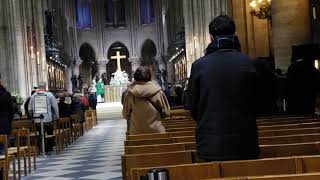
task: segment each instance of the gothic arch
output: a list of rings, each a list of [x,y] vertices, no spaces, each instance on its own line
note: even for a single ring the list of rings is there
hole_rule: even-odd
[[[140,54],[141,60],[141,64],[144,65],[150,65],[154,63],[156,55],[157,55],[157,48],[154,42],[150,39],[146,39],[142,45],[141,48],[141,56]]]
[[[118,41],[116,42],[115,42],[109,47],[107,56],[108,56],[109,61],[107,65],[107,83],[110,83],[111,78],[113,73],[116,72],[117,68],[117,61],[118,60],[110,58],[113,56],[116,56],[118,50],[120,53],[120,55],[125,56],[127,57],[120,60],[121,67],[121,70],[126,72],[129,76],[129,79],[132,79],[132,68],[131,63],[129,60],[130,56],[129,51],[126,45]]]
[[[82,44],[79,49],[79,57],[85,62],[90,62],[88,61],[94,62],[92,61],[96,62],[96,51],[95,53],[94,49],[89,43],[86,42],[82,43]]]
[[[83,76],[85,85],[89,87],[90,87],[91,84],[97,72],[97,63],[96,54],[92,46],[88,43],[84,43],[80,46],[79,53],[79,57],[81,58],[82,62],[82,63],[80,66],[80,74]]]

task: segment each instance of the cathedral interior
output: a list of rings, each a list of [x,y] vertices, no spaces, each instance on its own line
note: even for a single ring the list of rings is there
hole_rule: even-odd
[[[122,81],[116,78],[117,72],[123,72],[122,75],[130,82],[134,81],[134,73],[139,66],[147,67],[151,70],[152,78],[164,91],[174,86],[185,88],[191,73],[192,64],[206,54],[206,49],[211,40],[209,32],[209,24],[218,15],[227,15],[235,21],[236,33],[241,45],[241,52],[249,56],[258,67],[271,69],[272,73],[281,72],[286,75],[292,65],[306,58],[311,61],[315,69],[320,70],[320,0],[0,0],[0,83],[10,92],[25,101],[42,82],[46,83],[48,91],[55,93],[68,93],[87,92],[101,80],[106,91],[119,94],[119,89],[109,90],[114,86],[122,86]],[[48,161],[41,159],[39,164],[53,169],[41,169],[31,176],[27,176],[25,180],[40,179],[61,179],[65,180],[86,179],[122,179],[123,175],[131,176],[121,169],[121,156],[124,152],[123,143],[126,138],[126,122],[120,121],[104,121],[69,148],[66,153],[52,158]],[[313,128],[313,132],[320,133],[318,119],[308,119],[314,126],[302,124],[295,118],[298,127],[303,126],[305,132]],[[311,155],[319,154],[319,134],[305,136],[316,139],[317,143],[309,143],[306,149],[311,148]],[[265,88],[259,100],[268,100],[268,83],[260,85]],[[120,98],[107,94],[104,102],[120,102]],[[306,170],[307,166],[294,164],[295,173]],[[305,162],[303,158],[295,158],[294,163]],[[213,165],[220,168],[219,177],[223,175],[222,165]],[[295,91],[308,92],[302,87],[296,87]],[[193,155],[191,159],[179,164],[193,163]],[[260,125],[272,124],[263,119]],[[87,154],[80,151],[86,145]],[[275,150],[273,156],[281,156]],[[163,156],[162,159],[170,159],[171,156]],[[264,166],[264,169],[272,168],[276,172],[275,168]],[[309,81],[300,77],[301,82]],[[275,167],[282,168],[279,164],[275,163]],[[277,146],[270,142],[266,145]],[[108,165],[102,161],[108,159]],[[314,179],[320,179],[319,173]],[[281,121],[277,126],[284,126]],[[176,126],[168,122],[168,126]],[[194,151],[186,152],[192,155]],[[100,120],[104,118],[100,113]],[[106,109],[112,109],[109,105]],[[77,167],[72,167],[77,163]]]
[[[11,92],[17,92],[25,99],[41,80],[47,82],[49,90],[56,92],[63,91],[72,92],[72,77],[81,78],[84,88],[88,88],[96,77],[100,77],[104,74],[106,84],[110,83],[112,75],[117,69],[117,60],[113,58],[118,50],[124,58],[120,59],[121,69],[127,73],[130,81],[135,70],[139,65],[148,66],[152,69],[154,81],[158,82],[164,89],[169,85],[176,84],[184,84],[189,77],[192,62],[203,56],[206,48],[210,41],[208,25],[213,18],[221,14],[226,14],[234,18],[237,29],[237,35],[240,39],[242,52],[246,53],[253,59],[270,62],[274,68],[282,69],[285,73],[292,61],[292,50],[293,46],[319,43],[318,2],[301,0],[290,1],[267,1],[273,7],[258,7],[249,0],[214,0],[206,1],[186,0],[88,0],[42,0],[19,1],[1,0],[1,27],[0,31],[1,43],[1,58],[0,56],[2,81]]]

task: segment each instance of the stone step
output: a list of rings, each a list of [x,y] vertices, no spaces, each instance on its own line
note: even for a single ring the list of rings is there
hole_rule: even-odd
[[[99,103],[97,106],[97,115],[98,121],[106,120],[110,120],[123,119],[122,114],[122,105],[119,101],[119,103]]]

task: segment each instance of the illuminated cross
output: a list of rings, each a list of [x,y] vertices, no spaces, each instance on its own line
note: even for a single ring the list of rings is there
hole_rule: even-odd
[[[116,56],[111,56],[111,59],[116,59],[117,61],[117,71],[121,71],[121,62],[120,64],[121,59],[124,59],[128,58],[124,55],[120,55],[120,51],[116,51]]]

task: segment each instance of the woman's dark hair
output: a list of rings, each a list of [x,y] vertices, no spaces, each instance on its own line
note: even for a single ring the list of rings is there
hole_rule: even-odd
[[[209,26],[209,31],[212,36],[219,36],[230,35],[234,35],[236,31],[236,28],[234,20],[229,17],[230,16],[225,15],[221,15],[212,20]]]
[[[134,74],[134,77],[135,81],[142,81],[146,82],[151,81],[151,73],[149,68],[144,66],[140,66],[142,67],[138,67]]]
[[[64,102],[65,101],[65,97],[63,96],[61,96],[59,102]]]

